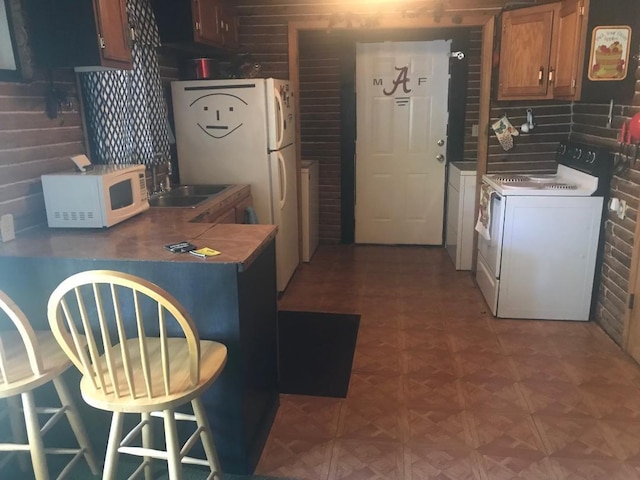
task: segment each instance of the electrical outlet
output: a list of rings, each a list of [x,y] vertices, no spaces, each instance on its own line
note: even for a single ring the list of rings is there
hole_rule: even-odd
[[[473,124],[471,133],[472,137],[478,137],[478,131],[479,127],[478,124]]]
[[[619,200],[619,203],[617,211],[617,215],[619,219],[624,219],[626,214],[627,205],[625,200]]]
[[[12,214],[5,214],[0,217],[0,238],[3,242],[7,242],[11,240],[15,239],[15,234],[14,223]]]

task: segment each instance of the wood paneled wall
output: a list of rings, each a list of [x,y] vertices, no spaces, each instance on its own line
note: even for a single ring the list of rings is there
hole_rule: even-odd
[[[480,73],[481,57],[482,35],[482,29],[478,28],[470,29],[469,47],[466,59],[468,63],[465,121],[465,131],[463,157],[464,161],[471,161],[475,162],[477,159],[477,136],[473,136],[473,126],[478,124],[480,96]],[[448,159],[451,161],[455,161],[459,159]]]
[[[489,151],[487,169],[488,173],[503,172],[543,171],[552,172],[556,170],[555,154],[560,141],[566,140],[571,130],[572,112],[570,103],[533,101],[501,102],[494,101],[492,104],[490,125],[504,115],[508,117],[513,126],[520,130],[520,126],[526,121],[526,109],[531,108],[534,118],[535,128],[528,134],[521,133],[513,139],[514,146],[511,150],[505,151],[492,131],[490,131]]]
[[[50,85],[45,73],[36,69],[32,83],[0,83],[0,214],[13,213],[17,231],[46,222],[39,176],[69,167],[69,156],[86,152],[74,73],[70,70],[55,71],[55,90],[67,92],[71,106],[51,120],[45,113],[47,95]],[[323,41],[322,46],[311,36],[301,41],[301,88],[303,158],[318,158],[321,162],[321,238],[323,243],[336,243],[340,240],[339,105],[339,66],[337,44]],[[524,122],[527,108],[532,108],[537,125],[532,133],[517,137],[512,151],[504,152],[493,134],[490,141],[488,171],[553,170],[552,157],[559,142],[570,133],[573,139],[607,146],[613,151],[618,150],[616,135],[623,122],[639,111],[640,106],[615,106],[612,128],[607,128],[608,105],[554,102],[497,102],[493,101],[491,116],[494,121],[506,113],[516,127]],[[378,3],[364,3],[355,11],[345,3],[330,3],[326,0],[311,0],[303,4],[290,0],[282,0],[276,4],[270,0],[239,0],[240,38],[244,50],[253,54],[263,66],[264,76],[288,78],[288,21],[325,19],[329,22],[359,22],[366,14],[371,20],[385,14]],[[629,208],[624,220],[609,212],[606,224],[606,241],[602,277],[595,319],[617,343],[621,344],[634,238],[640,194],[640,163],[632,162],[613,177],[611,194],[626,201]],[[477,121],[479,97],[479,67],[481,32],[477,29],[471,31],[471,46],[468,53],[468,79],[464,159],[475,161],[477,139],[471,135],[472,126]],[[459,8],[461,13],[474,9],[497,12],[504,2],[500,0],[449,0],[448,8]],[[170,99],[168,82],[178,77],[175,59],[170,54],[159,56],[166,95]],[[405,12],[394,10],[390,14],[422,15],[431,13],[435,0]],[[640,86],[636,85],[635,105],[640,105]]]
[[[624,322],[627,309],[627,295],[629,287],[632,255],[640,194],[640,164],[632,160],[627,164],[620,164],[620,170],[614,176],[611,183],[611,196],[626,200],[628,208],[624,219],[619,219],[615,213],[608,211],[605,226],[605,246],[601,280],[595,314],[595,319],[616,343],[622,346],[623,340]],[[605,146],[615,153],[619,151],[617,136],[622,124],[640,110],[639,106],[619,105],[614,107],[612,127],[607,127],[609,105],[591,104],[576,102],[573,106],[573,125],[571,137],[575,140]],[[640,103],[640,97],[636,94],[634,101]],[[640,87],[636,86],[636,92],[640,94]]]
[[[561,102],[499,102],[493,101],[491,115],[494,121],[506,114],[514,125],[519,127],[525,121],[527,107],[533,110],[536,126],[533,132],[516,137],[514,149],[505,153],[492,132],[479,132],[480,135],[490,133],[488,168],[489,172],[534,170],[549,171],[554,169],[554,154],[559,142],[571,134],[574,139],[616,147],[615,135],[622,122],[638,110],[630,107],[616,107],[613,129],[605,128],[608,106]],[[240,0],[238,5],[240,14],[240,38],[245,50],[255,55],[262,64],[265,74],[284,78],[288,78],[287,43],[287,23],[291,21],[348,18],[346,4],[330,4],[325,0],[316,0],[298,5],[292,0],[283,0],[276,5],[270,5],[269,0]],[[626,200],[629,207],[626,220],[620,220],[614,215],[609,215],[606,226],[606,249],[596,319],[617,343],[621,343],[626,298],[631,262],[631,253],[640,192],[640,168],[633,167],[615,176],[612,183],[612,194]],[[335,161],[322,158],[319,149],[325,147],[334,153],[338,140],[326,136],[319,138],[324,124],[328,131],[335,131],[336,121],[334,110],[330,116],[324,117],[311,113],[307,116],[303,113],[303,151],[305,155],[320,155],[323,174],[323,186],[321,192],[324,213],[321,219],[323,241],[336,241],[338,216],[333,216],[329,213],[339,193],[339,179],[334,172],[328,173],[328,169],[336,170]],[[472,32],[469,65],[464,159],[475,160],[477,139],[470,134],[478,114],[479,92],[479,53],[481,33]],[[321,78],[335,82],[335,64],[328,65],[321,54],[314,58],[301,57],[301,79],[303,88],[320,88]],[[504,2],[472,2],[457,2],[459,7],[472,8],[495,8]],[[362,8],[370,13],[376,9],[369,4]],[[640,87],[637,87],[636,102],[640,106]],[[327,102],[332,102],[332,94],[326,91]],[[322,95],[318,95],[317,103],[321,102]]]
[[[287,26],[290,21],[327,20],[327,31],[302,33],[300,39],[300,61],[301,143],[303,159],[318,159],[320,163],[320,239],[322,243],[337,243],[341,241],[340,180],[340,130],[339,37],[328,34],[331,24],[344,26],[352,23],[355,31],[365,22],[373,23],[385,15],[403,15],[407,16],[434,15],[433,8],[438,2],[428,1],[419,6],[405,7],[406,11],[400,11],[399,7],[372,2],[344,3],[339,4],[318,0],[303,4],[288,0],[273,4],[265,0],[240,0],[237,4],[240,20],[240,40],[243,50],[252,53],[262,65],[264,75],[288,78],[288,47]],[[478,123],[481,29],[473,28],[471,36],[472,46],[467,53],[470,68],[467,92],[467,119],[465,123],[465,150],[463,158],[475,161],[477,154],[477,139],[471,136],[472,125]],[[462,15],[474,11],[498,12],[504,2],[496,0],[473,1],[463,0],[450,0],[446,6]]]
[[[46,106],[51,84],[44,71],[36,69],[33,81],[28,83],[0,82],[0,215],[11,213],[14,217],[16,231],[22,231],[47,222],[40,178],[41,175],[71,168],[70,156],[85,153],[84,133],[76,84],[75,73],[70,69],[55,70],[53,88],[60,94],[66,97],[56,119],[49,119],[46,113]],[[178,79],[177,61],[171,54],[159,55],[161,75],[166,97],[170,101],[169,81]],[[157,178],[162,181],[166,172],[161,165]],[[171,155],[175,159],[175,146]]]
[[[40,178],[42,174],[58,171],[70,167],[70,156],[85,152],[82,124],[76,91],[75,76],[71,70],[55,71],[55,89],[59,92],[67,92],[70,106],[59,113],[57,118],[49,119],[45,112],[47,95],[50,89],[50,84],[43,71],[36,71],[34,81],[30,83],[0,83],[0,214],[13,213],[16,231],[23,230],[46,221]]]
[[[341,91],[340,72],[340,50],[343,43],[342,35],[328,35],[325,31],[303,32],[300,39],[300,90],[298,97],[300,104],[300,113],[302,159],[317,160],[320,164],[320,243],[339,244],[341,234],[340,225],[341,220],[340,191],[340,149],[341,145],[340,126],[341,111],[340,98]]]

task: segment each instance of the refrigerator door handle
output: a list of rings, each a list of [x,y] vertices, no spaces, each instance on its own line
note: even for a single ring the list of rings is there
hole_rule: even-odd
[[[280,93],[277,89],[274,89],[274,95],[277,103],[276,114],[277,118],[275,119],[276,123],[276,150],[281,148],[284,137],[285,124],[284,123],[284,117],[283,102]]]
[[[284,158],[280,151],[276,152],[278,160],[279,169],[278,169],[280,186],[279,193],[280,198],[279,201],[281,211],[284,206],[286,201],[287,195],[287,183],[286,166]]]

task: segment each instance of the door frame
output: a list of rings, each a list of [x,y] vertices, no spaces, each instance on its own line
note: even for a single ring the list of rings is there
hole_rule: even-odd
[[[480,99],[478,124],[480,133],[478,137],[476,186],[479,186],[482,176],[486,173],[488,150],[493,48],[496,24],[495,15],[488,13],[471,13],[467,15],[439,16],[420,18],[400,18],[386,17],[380,20],[377,29],[412,29],[482,27],[480,90]],[[336,30],[346,30],[351,29],[346,25],[331,25],[330,19],[322,20],[292,22],[288,23],[288,45],[289,79],[292,88],[296,95],[300,93],[299,60],[299,32],[307,30],[326,30],[330,28]],[[300,121],[296,121],[296,170],[300,172],[301,164],[301,142]],[[472,265],[475,266],[477,237],[477,233],[474,237],[474,243]],[[296,101],[296,118],[300,119],[300,101]],[[301,218],[301,198],[299,193],[298,198],[298,211]],[[477,197],[474,212],[478,210],[479,199]],[[298,184],[298,192],[302,191]],[[297,179],[300,184],[300,175]]]

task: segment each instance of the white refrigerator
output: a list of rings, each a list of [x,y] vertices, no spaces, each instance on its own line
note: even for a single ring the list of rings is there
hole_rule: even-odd
[[[283,292],[298,264],[298,228],[294,100],[288,81],[269,78],[262,79],[202,80],[171,82],[180,180],[182,184],[250,184],[255,210],[259,223],[278,225],[276,241],[277,289]]]

